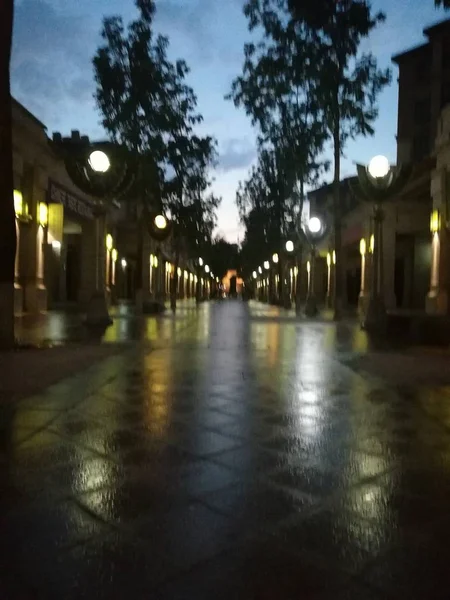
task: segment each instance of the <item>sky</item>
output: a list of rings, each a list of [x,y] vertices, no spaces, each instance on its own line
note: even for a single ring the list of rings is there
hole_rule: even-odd
[[[242,109],[236,109],[232,102],[224,99],[234,78],[241,72],[243,60],[243,46],[249,39],[246,20],[242,11],[244,0],[157,0],[156,31],[170,37],[169,57],[173,60],[184,57],[191,69],[188,80],[198,97],[198,107],[204,118],[200,131],[218,139],[219,164],[214,173],[213,191],[223,199],[218,214],[218,233],[233,242],[242,240],[243,232],[235,204],[235,194],[239,181],[244,180],[256,158],[256,131]],[[121,15],[126,23],[136,16],[134,0],[16,0],[12,62],[12,94],[47,126],[49,135],[56,130],[67,136],[75,128],[95,139],[104,137],[93,95],[95,87],[91,60],[100,42],[100,34],[103,16]],[[444,9],[434,9],[434,0],[373,0],[372,8],[386,12],[387,20],[362,44],[362,50],[374,52],[380,67],[393,66],[392,84],[379,97],[379,116],[374,137],[357,139],[346,144],[342,166],[342,177],[355,173],[355,161],[367,163],[374,154],[385,154],[393,164],[396,158],[397,92],[397,69],[391,63],[391,56],[425,41],[423,28],[446,17]],[[328,182],[332,176],[331,172],[324,176],[323,182]]]

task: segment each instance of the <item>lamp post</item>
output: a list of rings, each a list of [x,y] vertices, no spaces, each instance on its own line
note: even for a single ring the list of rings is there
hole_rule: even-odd
[[[94,269],[95,289],[88,303],[86,313],[86,324],[95,327],[104,327],[112,323],[107,309],[105,272],[106,260],[105,251],[110,252],[105,246],[106,205],[111,198],[119,198],[128,191],[134,181],[136,173],[135,165],[124,148],[108,142],[91,143],[87,137],[73,136],[69,138],[62,138],[60,134],[54,134],[53,141],[54,148],[63,158],[68,175],[74,184],[86,194],[97,198],[97,203],[93,211],[95,222],[94,236],[95,240],[95,264]]]
[[[310,243],[311,249],[308,274],[308,289],[305,310],[305,315],[311,317],[316,315],[318,311],[317,306],[317,301],[315,293],[315,280],[316,258],[316,244],[325,236],[326,232],[325,220],[316,216],[312,216],[306,225],[305,232],[306,237]]]
[[[142,158],[137,152],[131,152],[123,146],[110,142],[90,142],[88,137],[78,135],[63,139],[60,134],[53,134],[53,147],[64,159],[66,170],[73,183],[85,193],[98,199],[96,214],[97,257],[103,234],[100,230],[100,220],[104,220],[108,204],[113,200],[120,200],[132,187],[138,200],[137,225],[138,264],[136,271],[136,304],[139,309],[161,312],[163,305],[155,306],[154,302],[145,302],[144,288],[149,282],[148,272],[150,251],[144,242],[146,238],[144,228],[148,228],[147,235],[158,241],[162,241],[167,238],[171,231],[171,224],[161,212],[161,200],[159,190],[159,177],[156,164],[147,156],[144,167]],[[101,309],[101,299],[104,289],[96,289],[93,300],[88,307],[87,322],[94,325],[111,323],[104,300],[105,309]],[[156,198],[149,203],[145,195],[143,180],[145,167],[146,178],[152,181],[152,190]],[[104,288],[104,284],[99,282],[96,287]]]
[[[203,267],[204,263],[203,258],[199,257],[196,262],[196,268],[197,266],[196,273],[196,302],[198,305],[201,301],[201,268]]]
[[[391,198],[394,194],[398,193],[405,184],[411,171],[410,167],[404,166],[392,166],[386,157],[379,155],[371,159],[368,166],[357,165],[357,170],[360,196],[373,204],[373,233],[368,247],[372,254],[372,263],[371,274],[372,278],[370,294],[366,309],[362,315],[361,324],[368,331],[384,332],[386,325],[386,312],[384,294],[383,256],[384,252],[383,235],[383,224],[384,216],[383,203]],[[366,250],[364,243],[364,248],[359,248]]]

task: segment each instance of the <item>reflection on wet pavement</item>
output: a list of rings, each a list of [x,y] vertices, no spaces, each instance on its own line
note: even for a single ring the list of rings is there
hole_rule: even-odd
[[[279,315],[276,309],[230,301],[188,308],[178,314],[139,321],[117,318],[110,339],[120,339],[120,327],[135,327],[134,339],[150,343],[128,345],[118,354],[32,398],[0,407],[0,529],[3,541],[0,556],[0,598],[46,598],[271,599],[314,598],[323,599],[448,598],[448,552],[450,481],[450,388],[395,386],[352,368],[353,358],[371,347],[364,333],[343,325],[300,322]]]

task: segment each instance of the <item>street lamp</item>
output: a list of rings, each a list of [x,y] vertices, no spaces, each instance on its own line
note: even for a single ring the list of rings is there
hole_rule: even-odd
[[[308,226],[309,233],[315,235],[319,233],[321,231],[322,227],[322,222],[319,217],[315,216],[309,219]]]
[[[95,219],[96,240],[95,245],[95,259],[96,263],[95,276],[95,288],[88,304],[85,324],[95,326],[106,326],[112,323],[108,311],[105,293],[107,284],[104,271],[102,267],[103,259],[101,239],[106,213],[105,202],[112,198],[119,199],[125,195],[136,180],[137,172],[137,164],[125,147],[109,142],[102,142],[92,143],[87,136],[73,135],[69,138],[63,138],[60,133],[55,133],[51,142],[54,150],[63,159],[67,173],[74,184],[83,192],[100,200],[94,207],[92,212]]]
[[[209,273],[210,271],[210,267],[207,265],[206,264],[204,268],[206,273]]]
[[[127,262],[125,258],[122,258],[121,261],[121,266],[124,271],[127,266]]]
[[[261,265],[260,267],[259,265],[258,270],[259,274],[262,274],[263,272]]]
[[[268,269],[269,271],[270,265],[269,261],[264,261],[264,267],[267,271]]]
[[[383,178],[387,176],[390,170],[389,160],[383,155],[377,155],[371,159],[368,166],[368,170],[369,174],[372,178],[377,179]]]
[[[195,278],[195,287],[196,285],[195,292],[196,302],[198,305],[201,301],[202,295],[202,290],[201,269],[204,265],[204,261],[202,257],[198,257],[197,264],[197,272]]]
[[[167,226],[167,220],[163,215],[159,214],[154,219],[154,223],[157,228],[161,230],[166,228]]]
[[[102,173],[106,173],[109,169],[111,165],[108,155],[104,152],[100,150],[96,150],[91,152],[89,156],[88,162],[90,166],[95,172]]]
[[[370,161],[368,166],[357,164],[358,184],[357,192],[365,200],[373,203],[373,218],[374,230],[369,242],[369,251],[372,255],[372,283],[367,308],[363,313],[361,325],[368,330],[379,331],[384,330],[386,323],[386,311],[384,299],[383,260],[383,230],[382,226],[384,218],[383,203],[395,195],[405,184],[411,172],[411,168],[407,166],[392,166],[386,157],[377,155]],[[365,241],[360,248],[361,255],[365,257],[366,249]]]
[[[252,276],[254,277],[252,278],[256,280],[258,275],[256,271],[253,271]]]
[[[290,253],[294,251],[294,245],[293,241],[289,240],[288,240],[285,245],[285,247],[286,251]]]
[[[277,264],[279,262],[279,258],[278,253],[274,253],[272,257],[272,260],[274,264]]]
[[[307,264],[308,268],[308,289],[305,307],[305,314],[310,317],[316,315],[318,311],[317,306],[317,302],[315,294],[315,278],[316,256],[316,245],[324,236],[326,232],[326,224],[325,219],[318,216],[314,216],[309,219],[305,229],[305,235],[311,246],[311,257]]]

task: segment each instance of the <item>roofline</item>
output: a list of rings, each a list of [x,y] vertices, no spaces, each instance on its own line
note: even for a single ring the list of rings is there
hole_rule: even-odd
[[[46,131],[47,131],[47,126],[46,126],[22,104],[15,98],[11,96],[12,103],[18,107],[23,112],[36,124],[38,125]]]
[[[449,28],[450,30],[450,19],[445,19],[438,22],[423,29],[423,33],[428,37],[435,32],[440,29]]]
[[[397,64],[405,57],[430,47],[430,42],[426,42],[426,43],[421,44],[411,48],[410,49],[395,55],[391,56],[391,61]]]
[[[328,190],[333,188],[334,182],[329,183],[308,192],[308,196],[312,195],[313,197],[315,194],[319,195],[326,192]],[[357,175],[350,175],[340,181],[340,186],[346,185],[348,182],[357,179]]]

